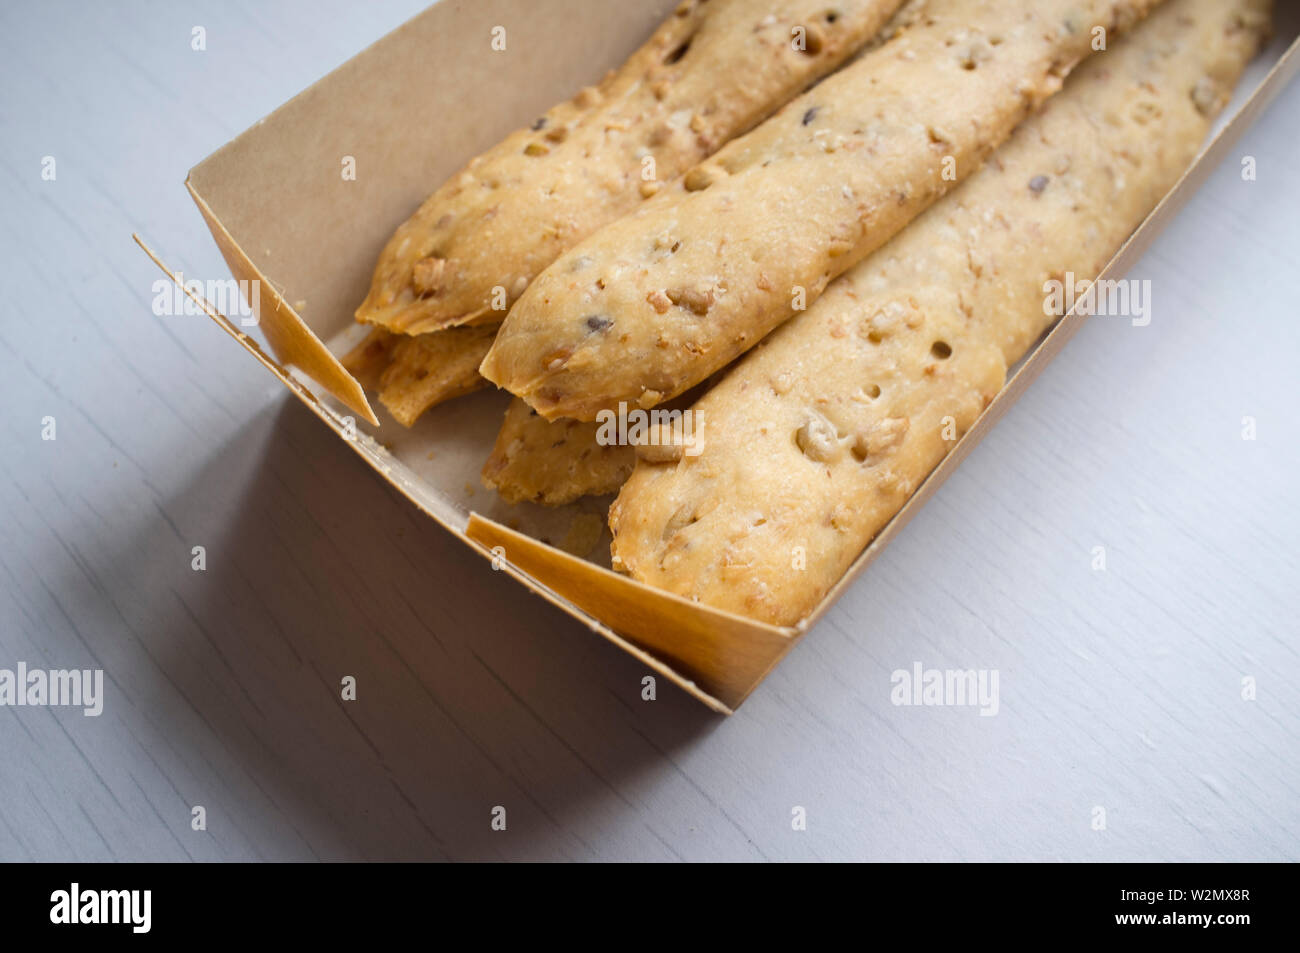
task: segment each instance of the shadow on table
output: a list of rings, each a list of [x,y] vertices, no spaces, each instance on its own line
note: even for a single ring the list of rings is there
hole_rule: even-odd
[[[165,510],[202,514],[224,495],[235,518],[208,528],[206,572],[184,571],[157,585],[170,631],[150,633],[159,685],[151,687],[167,710],[152,713],[179,752],[204,759],[229,785],[223,795],[237,801],[228,815],[214,794],[207,805],[210,831],[224,817],[247,826],[250,805],[263,805],[245,836],[265,858],[469,859],[609,857],[591,845],[628,844],[627,827],[642,824],[629,779],[651,770],[675,785],[674,751],[720,724],[720,718],[660,679],[656,702],[641,700],[642,666],[498,572],[386,485],[302,407],[286,399],[243,430]],[[160,519],[157,535],[141,544],[177,546],[175,533]],[[491,830],[492,811],[506,808],[507,832]],[[341,700],[344,676],[356,678],[356,701]],[[672,858],[668,844],[662,844],[644,856]],[[242,471],[250,476],[238,490],[229,484]],[[221,745],[213,756],[210,732]]]

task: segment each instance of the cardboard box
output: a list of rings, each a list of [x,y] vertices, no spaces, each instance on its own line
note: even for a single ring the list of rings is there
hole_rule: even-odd
[[[905,525],[1077,330],[1084,317],[1068,314],[1021,363],[997,399],[813,613],[795,627],[775,627],[690,602],[613,573],[608,567],[608,531],[592,553],[574,555],[561,549],[576,515],[605,512],[609,500],[587,500],[560,509],[505,504],[479,483],[479,471],[491,447],[509,395],[486,391],[438,406],[409,431],[373,411],[363,390],[336,360],[364,333],[351,316],[366,291],[377,254],[391,233],[435,187],[475,155],[624,60],[674,6],[669,0],[598,3],[586,0],[443,0],[349,61],[196,166],[186,184],[236,279],[256,282],[258,324],[271,352],[190,290],[203,309],[386,479],[423,510],[499,568],[719,712],[733,711]],[[1200,158],[1105,269],[1106,278],[1123,275],[1300,66],[1300,18],[1293,4],[1278,3],[1274,41],[1255,60]],[[507,29],[506,51],[492,51],[489,40],[498,25]],[[176,277],[141,240],[142,247],[175,281]],[[355,179],[342,174],[347,162],[355,169]]]

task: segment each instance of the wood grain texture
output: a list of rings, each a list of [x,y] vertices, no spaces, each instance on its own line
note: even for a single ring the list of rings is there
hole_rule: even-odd
[[[138,228],[192,277],[225,277],[225,268],[181,184],[190,165],[418,9],[419,1],[293,3],[49,3],[0,9],[0,171],[3,320],[0,324],[0,666],[103,667],[107,697],[101,718],[50,708],[0,708],[0,859],[385,859],[1300,859],[1300,581],[1296,386],[1300,341],[1289,280],[1300,268],[1293,151],[1300,87],[1288,88],[1240,144],[1258,163],[1258,181],[1243,181],[1236,162],[1220,167],[1132,274],[1153,282],[1152,325],[1094,318],[866,575],[731,719],[721,719],[664,685],[656,702],[641,701],[641,666],[488,568],[391,490],[202,317],[156,317],[150,308],[155,270],[128,238]],[[997,669],[1001,713],[891,705],[889,674],[918,660],[930,667]],[[357,701],[339,700],[342,676],[358,678]],[[508,808],[508,830],[490,830],[492,806]],[[193,545],[207,547],[207,572],[190,570]],[[191,806],[207,808],[207,831],[190,830]],[[207,51],[190,49],[192,26],[207,28]],[[1242,701],[1241,678],[1257,678],[1258,700]],[[792,807],[807,809],[807,831],[791,830]],[[40,439],[44,416],[57,418],[57,441]],[[1242,417],[1256,418],[1259,438],[1242,441]],[[1090,568],[1096,545],[1106,546],[1107,571]],[[45,155],[57,159],[57,180],[40,178]],[[1106,807],[1107,830],[1092,830],[1093,807]]]

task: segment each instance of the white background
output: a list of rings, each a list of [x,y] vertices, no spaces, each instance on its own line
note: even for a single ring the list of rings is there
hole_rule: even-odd
[[[1300,85],[1286,91],[1240,144],[1258,160],[1258,182],[1242,182],[1237,156],[1220,168],[1132,274],[1153,282],[1152,326],[1094,318],[874,566],[733,718],[722,719],[665,685],[655,703],[640,700],[640,665],[497,573],[399,497],[205,318],[157,318],[149,310],[156,273],[128,236],[138,228],[190,276],[228,274],[182,183],[188,167],[421,7],[420,0],[5,5],[0,12],[0,252],[4,316],[0,326],[0,667],[104,667],[108,699],[100,719],[49,709],[0,709],[0,859],[498,858],[569,859],[1300,859],[1298,475],[1300,428],[1296,154]],[[890,705],[890,672],[913,665],[999,670],[1001,713]],[[338,700],[343,675],[358,678],[358,701]],[[191,546],[207,547],[208,571],[190,571]],[[489,829],[492,806],[507,807],[508,831]],[[207,28],[207,52],[190,50],[193,25]],[[207,831],[191,831],[192,806],[206,807]],[[44,155],[57,157],[57,181],[40,179]],[[57,418],[57,441],[39,439],[44,416]],[[1242,676],[1257,679],[1258,700],[1242,700]],[[1257,419],[1258,440],[1242,440],[1242,417]],[[793,807],[806,808],[807,831],[791,830]],[[1097,545],[1107,548],[1106,572],[1090,568]]]

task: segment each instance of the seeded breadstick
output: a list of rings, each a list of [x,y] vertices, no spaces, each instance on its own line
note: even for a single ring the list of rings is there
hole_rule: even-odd
[[[965,185],[927,212],[893,242],[835,282],[816,304],[773,334],[697,403],[706,425],[701,455],[671,464],[639,464],[610,511],[614,567],[685,597],[773,623],[792,625],[811,611],[1001,389],[1006,371],[1056,319],[1045,307],[1045,284],[1068,273],[1091,280],[1187,167],[1267,26],[1268,0],[1172,0],[1130,36],[1083,66],[1064,92],[1031,119]]]
[[[563,505],[585,496],[616,493],[631,473],[639,453],[657,457],[675,456],[685,448],[674,448],[669,434],[656,433],[654,444],[639,448],[629,443],[601,442],[602,423],[560,419],[548,421],[516,397],[509,407],[490,456],[482,470],[483,484],[497,491],[508,503],[526,501],[549,505]],[[663,408],[684,410],[711,385],[711,379]],[[694,437],[679,431],[677,437]]]
[[[477,368],[490,346],[495,332],[489,328],[472,327],[412,336],[393,333],[376,327],[352,350],[341,359],[343,366],[366,389],[380,392],[380,399],[399,422],[408,427],[412,426],[421,414],[444,401],[485,387],[487,383],[478,373]]]
[[[855,0],[830,6],[805,0],[715,0],[708,8],[687,2],[625,66],[600,86],[557,108],[472,163],[462,175],[436,192],[390,241],[376,269],[369,296],[356,316],[407,334],[464,323],[495,325],[530,278],[569,244],[604,221],[624,213],[691,164],[766,115],[808,83],[830,71],[875,33],[899,0]],[[487,385],[466,377],[465,366],[477,368],[490,346],[490,337],[461,335],[400,347],[402,361],[383,400],[406,427],[436,403]],[[398,342],[369,339],[365,372],[373,379],[381,346],[392,353]],[[757,82],[731,67],[764,68]],[[617,149],[608,145],[611,134],[622,141]],[[495,288],[505,294],[491,307]],[[802,43],[792,43],[796,25]]]
[[[649,407],[680,393],[752,346],[802,306],[816,299],[831,279],[864,258],[981,162],[1029,112],[1056,90],[1072,66],[1092,51],[1096,27],[1111,33],[1139,18],[1158,0],[931,0],[911,27],[799,98],[753,132],[733,141],[633,214],[605,227],[558,258],[530,287],[512,310],[480,370],[488,379],[524,398],[545,417],[590,418],[623,400]]]
[[[391,362],[394,350],[403,338],[380,328],[376,328],[371,330],[361,342],[340,359],[340,364],[367,390],[378,390],[383,373]]]
[[[399,423],[409,427],[427,410],[441,402],[482,388],[487,384],[477,372],[477,363],[489,347],[497,329],[490,327],[464,327],[437,333],[412,336],[396,335],[390,363],[381,375],[378,387],[380,400]]]
[[[484,471],[485,482],[509,500],[532,499],[545,503],[566,502],[583,495],[615,492],[631,470],[632,458],[629,453],[597,455],[601,465],[587,472],[589,477],[563,478],[570,485],[560,486],[556,482],[539,481],[529,472],[533,464],[528,450],[542,443],[537,420],[530,422],[530,428],[538,430],[537,440],[533,441],[505,432],[512,429],[517,416],[508,414],[495,452]],[[422,358],[425,364],[418,368],[408,363],[408,373],[422,370],[430,374],[439,374],[438,362],[454,362],[458,369],[462,362],[472,360],[476,369],[488,350],[492,341],[476,337],[459,336],[441,342],[441,347],[407,351],[408,362]],[[367,389],[377,389],[378,376],[387,365],[386,360],[377,365],[383,347],[389,355],[401,338],[377,327],[366,342],[369,346],[365,353],[370,362],[358,365],[354,373],[367,373],[367,380],[358,379]],[[914,21],[925,0],[906,0],[889,21],[862,49],[866,50],[880,44]],[[540,471],[559,481],[568,468],[559,459],[542,462]],[[590,448],[579,441],[565,440],[565,452],[584,453]],[[425,410],[454,395],[435,394]],[[507,458],[504,447],[516,447],[517,453]],[[408,426],[414,424],[415,416],[408,416],[401,421]],[[499,484],[488,478],[489,471],[495,473]],[[646,184],[645,191],[652,194],[657,188]],[[354,370],[346,358],[343,365]],[[822,40],[819,33],[813,43]]]
[[[657,188],[757,123],[817,79],[839,66],[878,31],[901,0],[685,0],[644,46],[597,87],[586,89],[480,156],[433,194],[390,240],[377,263],[369,295],[356,313],[357,319],[410,334],[463,323],[499,323],[506,305],[518,298],[531,279],[565,249],[601,225],[633,209]]]
[[[599,495],[616,492],[631,473],[636,461],[635,448],[625,445],[602,445],[597,440],[598,423],[563,419],[548,422],[517,397],[511,402],[491,455],[481,471],[484,484],[512,503],[526,501],[551,505],[562,505],[587,495]]]
[[[380,392],[380,399],[401,424],[410,428],[423,413],[442,402],[486,387],[487,383],[478,372],[478,367],[490,347],[495,328],[474,326],[410,336],[375,328],[352,350],[341,359],[342,366],[366,389]]]

